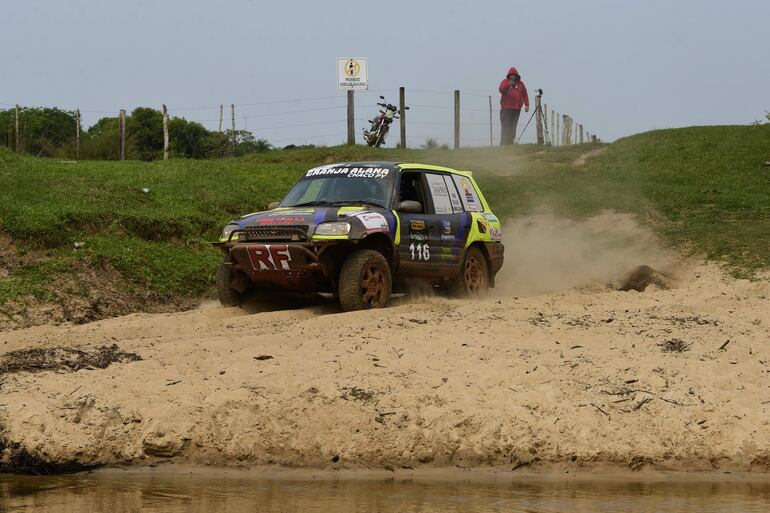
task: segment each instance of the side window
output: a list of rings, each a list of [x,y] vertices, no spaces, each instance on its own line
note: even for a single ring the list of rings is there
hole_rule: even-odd
[[[423,208],[421,213],[425,213],[427,204],[426,203],[426,197],[423,190],[422,177],[421,173],[415,172],[406,172],[401,174],[399,201],[419,201]]]
[[[452,200],[450,196],[450,191],[444,178],[445,175],[428,173],[426,176],[427,181],[433,202],[435,213],[441,215],[452,214],[454,210]]]
[[[463,205],[465,210],[473,212],[482,212],[483,210],[482,204],[474,187],[470,180],[466,177],[461,175],[452,175],[455,183],[460,193]]]

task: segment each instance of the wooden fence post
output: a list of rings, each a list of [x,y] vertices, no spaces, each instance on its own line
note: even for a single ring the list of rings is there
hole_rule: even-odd
[[[405,98],[405,87],[401,86],[399,89],[400,114],[400,147],[405,149],[407,145],[406,138],[406,124],[405,115],[406,111]]]
[[[576,130],[574,126],[574,120],[570,115],[569,120],[569,131],[568,138],[569,136],[568,144],[572,145],[576,143]]]
[[[355,131],[354,114],[355,116],[354,107],[354,90],[348,88],[347,93],[347,145],[355,145]]]
[[[75,156],[76,160],[80,160],[80,143],[81,121],[80,111],[78,108],[76,111],[76,151]]]
[[[490,142],[490,146],[494,146],[493,131],[493,112],[492,101],[492,97],[490,94],[489,99],[489,128]]]
[[[220,104],[219,115],[219,133],[223,132],[222,131],[223,121],[223,106],[224,105]]]
[[[537,143],[539,146],[544,144],[543,124],[541,102],[542,96],[539,92],[535,99],[535,113],[536,121]]]
[[[552,109],[550,116],[551,118],[551,145],[556,147],[557,143],[557,139],[555,127],[555,120],[556,118],[555,113]]]
[[[562,136],[563,141],[562,142],[563,145],[568,145],[568,130],[569,116],[565,114],[562,118],[562,123],[563,127]]]
[[[20,108],[18,104],[16,104],[15,111],[15,150],[17,153],[20,152],[20,133],[19,129],[20,121]]]
[[[119,160],[123,161],[125,158],[126,147],[125,143],[126,125],[126,111],[122,108],[119,113]]]
[[[582,144],[584,143],[584,129],[582,124],[580,124],[578,125],[579,135],[579,143]]]
[[[569,145],[569,116],[563,113],[562,118],[562,145]]]
[[[162,105],[163,123],[163,133],[164,155],[164,160],[169,160],[169,143],[168,120],[168,115],[167,108],[165,104]]]
[[[235,156],[236,154],[237,139],[236,135],[235,112],[234,104],[231,104],[231,115],[232,137],[232,155]]]
[[[556,115],[556,132],[555,130],[557,145],[559,146],[563,145],[563,139],[562,135],[563,133],[563,128],[560,126],[562,119],[561,115],[559,113],[555,113]]]
[[[569,115],[565,115],[564,126],[564,145],[569,147],[570,143],[570,137],[572,134],[572,118],[569,117]]]
[[[459,149],[460,145],[460,90],[454,90],[454,149]]]

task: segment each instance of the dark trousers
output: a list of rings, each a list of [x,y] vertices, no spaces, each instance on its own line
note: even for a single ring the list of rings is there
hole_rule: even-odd
[[[501,109],[500,113],[501,131],[501,146],[514,144],[516,137],[516,133],[517,125],[521,111],[517,109]]]

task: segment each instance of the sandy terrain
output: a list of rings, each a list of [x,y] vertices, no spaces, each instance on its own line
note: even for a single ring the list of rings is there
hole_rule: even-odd
[[[515,295],[521,275],[503,275],[500,289],[487,300],[474,302],[431,298],[378,311],[342,313],[331,304],[296,310],[249,314],[242,310],[209,305],[196,311],[168,314],[137,314],[83,325],[41,326],[0,334],[0,357],[20,349],[63,347],[86,349],[112,345],[141,357],[124,359],[103,369],[85,368],[77,371],[7,372],[0,377],[0,417],[6,465],[22,454],[45,461],[90,464],[145,464],[167,459],[182,463],[251,466],[274,464],[302,467],[412,468],[446,466],[491,466],[508,469],[559,462],[569,465],[610,464],[628,468],[770,470],[770,281],[737,281],[725,276],[715,265],[679,264],[670,291],[651,286],[644,292],[619,292],[594,280],[592,284],[527,297]],[[585,265],[597,259],[588,252]]]

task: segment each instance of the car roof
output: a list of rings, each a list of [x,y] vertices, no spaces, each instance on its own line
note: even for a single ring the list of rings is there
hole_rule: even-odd
[[[399,168],[406,170],[418,169],[436,171],[440,171],[466,176],[470,176],[473,174],[469,171],[462,171],[442,166],[431,165],[422,163],[399,163]]]
[[[420,163],[414,163],[390,161],[359,161],[357,162],[342,162],[329,164],[322,167],[376,167],[399,168],[403,170],[418,170],[416,169],[435,171],[439,171],[471,177],[473,172],[467,171],[462,171],[447,167]]]

